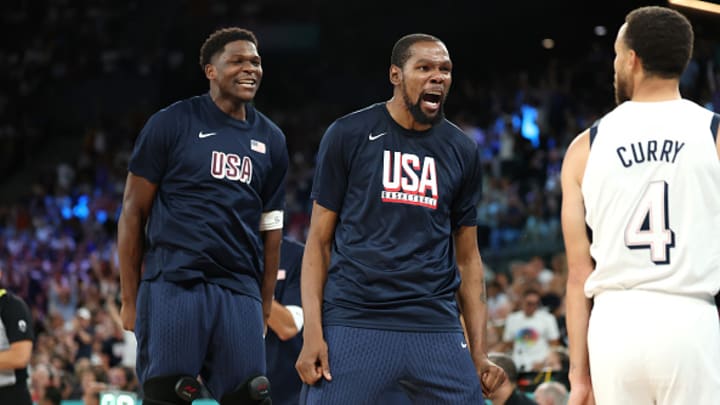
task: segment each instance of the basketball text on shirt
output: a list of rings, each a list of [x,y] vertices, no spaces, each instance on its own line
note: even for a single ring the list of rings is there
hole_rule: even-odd
[[[433,209],[437,209],[438,193],[437,176],[435,158],[426,156],[422,159],[414,154],[384,150],[383,161],[383,190],[380,195],[383,202],[387,202],[421,206]]]

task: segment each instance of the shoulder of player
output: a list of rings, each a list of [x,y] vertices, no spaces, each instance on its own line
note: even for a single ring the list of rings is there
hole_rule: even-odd
[[[581,132],[572,140],[567,149],[564,160],[564,165],[567,166],[579,160],[586,160],[589,154],[590,150],[591,127]]]
[[[18,296],[8,291],[6,291],[0,298],[1,309],[3,309],[3,313],[5,313],[5,310],[10,311],[24,311],[29,313],[29,308],[25,301]]]
[[[443,119],[437,128],[438,131],[442,131],[444,137],[448,137],[451,141],[458,142],[469,148],[477,147],[477,143],[472,139],[458,126],[452,122],[447,119]]]
[[[380,108],[383,103],[376,103],[363,108],[346,114],[336,119],[333,123],[333,125],[343,128],[352,128],[360,126],[365,126],[365,124],[377,118],[381,112]]]
[[[192,97],[176,101],[169,105],[160,109],[160,110],[155,113],[155,115],[165,114],[163,115],[185,114],[195,105],[202,103],[203,96],[194,96]]]
[[[269,136],[276,136],[285,141],[285,137],[284,133],[280,127],[273,121],[267,116],[258,110],[254,109],[256,115],[256,119],[260,121],[261,126],[266,126],[270,129]]]
[[[339,137],[343,138],[343,142],[355,138],[358,140],[364,139],[368,134],[368,130],[377,122],[383,119],[381,108],[382,103],[377,103],[358,110],[354,111],[334,120],[325,133],[330,134],[334,137]]]
[[[184,117],[188,117],[192,108],[192,104],[200,101],[202,96],[193,97],[177,101],[167,106],[160,109],[150,116],[146,124],[152,123],[156,129],[158,125],[172,128],[177,127],[178,123],[182,121]]]
[[[568,147],[563,160],[561,173],[563,184],[581,184],[581,179],[583,178],[585,169],[590,152],[590,135],[591,129],[589,128],[577,135]]]

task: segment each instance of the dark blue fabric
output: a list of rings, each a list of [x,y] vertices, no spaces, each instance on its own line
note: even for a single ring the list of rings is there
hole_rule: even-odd
[[[405,332],[331,326],[323,329],[329,350],[331,381],[324,380],[313,386],[303,386],[300,403],[309,405],[322,404],[364,405],[369,404],[390,404],[389,397],[407,404],[484,404],[479,380],[462,332],[442,333]],[[398,393],[400,388],[404,391],[409,401],[402,402],[404,397]]]
[[[207,94],[178,102],[154,114],[140,133],[130,160],[129,171],[159,185],[147,227],[148,250],[143,279],[154,279],[162,273],[166,280],[182,280],[203,279],[260,299],[259,286],[261,282],[264,262],[263,245],[258,229],[262,212],[284,209],[285,194],[284,181],[289,163],[284,135],[268,118],[248,105],[246,121],[235,120],[220,110]]]
[[[348,115],[334,122],[327,130],[321,142],[311,197],[320,205],[338,213],[339,221],[335,230],[331,261],[324,293],[323,324],[414,331],[436,331],[461,330],[455,296],[459,281],[452,243],[452,232],[461,226],[476,226],[476,210],[481,188],[481,166],[477,144],[449,121],[444,120],[426,132],[408,131],[394,122],[384,104],[380,103]]]
[[[262,335],[263,323],[261,303],[252,298],[214,284],[193,281],[173,282],[158,279],[141,282],[138,294],[135,332],[138,343],[137,372],[142,385],[148,378],[171,375],[201,376],[208,389],[217,400],[251,376],[264,374],[266,370],[264,354],[265,348]]]
[[[267,364],[267,376],[270,380],[271,386],[271,394],[273,405],[297,405],[302,384],[294,365],[302,347],[302,331],[292,338],[284,342],[269,328],[265,340]],[[290,305],[301,306],[300,287],[300,276],[304,245],[285,236],[281,248],[281,257],[274,298],[283,305]]]
[[[591,148],[594,141],[598,131],[599,120],[598,120],[591,126],[589,134],[589,140],[590,146]]]

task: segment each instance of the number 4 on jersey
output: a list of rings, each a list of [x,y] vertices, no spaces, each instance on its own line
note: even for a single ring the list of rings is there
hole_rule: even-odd
[[[675,240],[674,232],[669,228],[668,201],[668,184],[664,181],[656,181],[649,184],[637,205],[625,230],[625,244],[631,249],[650,249],[651,260],[657,265],[670,263],[670,248],[674,246]]]

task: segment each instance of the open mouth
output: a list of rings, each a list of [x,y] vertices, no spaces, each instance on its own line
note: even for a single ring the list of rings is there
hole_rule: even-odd
[[[438,109],[442,100],[442,95],[438,93],[424,93],[421,98],[423,105],[432,110]]]
[[[255,79],[244,79],[240,80],[237,80],[236,83],[241,86],[244,87],[249,88],[253,88],[256,86],[257,82]]]

